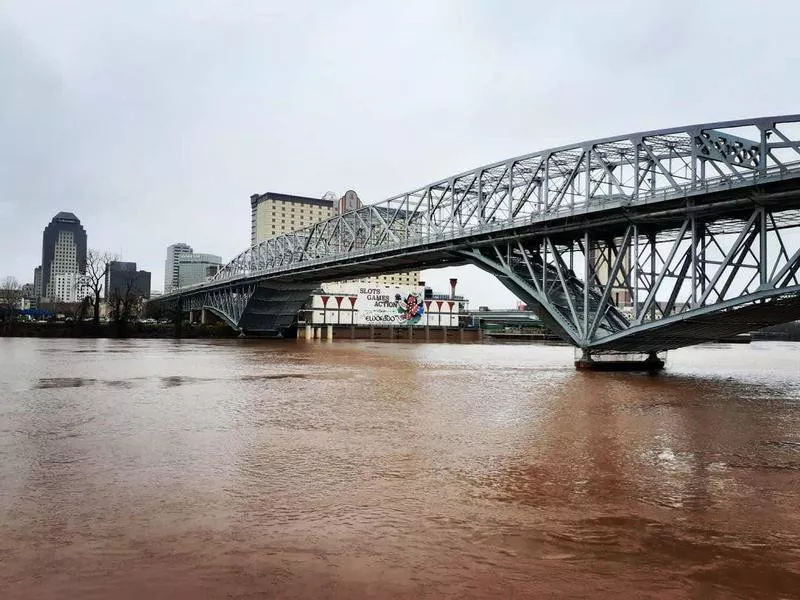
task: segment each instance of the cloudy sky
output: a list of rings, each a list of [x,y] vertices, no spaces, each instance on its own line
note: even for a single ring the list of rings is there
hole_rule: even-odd
[[[313,196],[355,189],[364,201],[373,202],[472,167],[555,145],[635,131],[709,121],[800,112],[800,3],[790,0],[757,3],[740,1],[536,1],[276,2],[240,0],[1,0],[0,15],[0,273],[29,282],[41,258],[42,229],[58,211],[73,211],[86,227],[90,247],[111,251],[153,272],[154,289],[162,288],[165,247],[180,240],[228,259],[249,245],[250,194],[267,190]],[[487,276],[472,268],[427,271],[424,278],[441,290],[455,273],[474,305],[513,306],[514,298]]]

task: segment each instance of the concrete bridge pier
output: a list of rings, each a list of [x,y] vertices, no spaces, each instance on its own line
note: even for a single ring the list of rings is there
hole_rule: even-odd
[[[307,341],[312,339],[313,332],[312,327],[309,323],[305,327],[305,340]]]
[[[328,324],[326,328],[326,340],[330,341],[333,340],[333,326],[332,324]]]
[[[175,324],[175,337],[179,339],[182,337],[182,328],[183,310],[182,312],[183,304],[182,299],[178,297],[173,315],[173,317]]]
[[[590,350],[583,348],[581,357],[575,361],[576,370],[602,371],[634,371],[654,373],[664,369],[665,363],[663,359],[659,358],[656,352],[649,352],[644,359],[625,354],[614,355],[610,354],[594,355]]]

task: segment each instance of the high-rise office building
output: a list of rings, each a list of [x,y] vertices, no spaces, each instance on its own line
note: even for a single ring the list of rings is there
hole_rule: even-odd
[[[151,273],[143,270],[137,270],[137,264],[134,262],[111,261],[108,268],[105,279],[105,296],[106,302],[115,296],[123,298],[129,295],[137,296],[146,299],[150,299],[151,277]]]
[[[220,256],[210,254],[194,253],[181,254],[177,257],[178,273],[178,287],[183,287],[204,282],[210,277],[214,275],[222,264],[222,260]]]
[[[333,201],[329,200],[270,192],[261,195],[255,194],[251,196],[251,246],[269,238],[309,226],[331,217],[333,210]]]
[[[87,236],[79,220],[73,213],[59,212],[44,230],[41,271],[41,294],[52,300],[64,302],[76,302],[82,298],[83,290],[79,290],[81,275],[85,274],[86,262]]]
[[[64,272],[62,273],[56,273],[51,276],[51,280],[48,297],[52,302],[75,303],[81,302],[89,293],[84,274],[73,272]]]
[[[337,200],[332,198],[328,199],[328,194],[322,199],[269,192],[262,194],[255,194],[250,197],[251,207],[251,246],[272,237],[307,227],[338,214],[358,209],[363,205],[355,191],[351,190]],[[410,272],[386,274],[351,281],[381,285],[404,286],[417,286],[419,278],[419,270]]]
[[[164,293],[168,293],[179,287],[178,258],[182,255],[187,254],[191,254],[193,251],[192,247],[185,243],[177,243],[168,246],[165,264],[165,270]]]
[[[630,290],[634,287],[632,283],[626,280],[626,274],[630,274],[631,255],[627,252],[622,259],[622,264],[612,287],[610,299],[619,307],[631,305],[634,301]],[[613,271],[613,266],[617,256],[612,253],[610,248],[599,249],[595,248],[592,252],[596,278],[601,285],[605,286],[610,278]]]
[[[33,297],[37,299],[43,297],[42,273],[42,269],[41,265],[34,269]]]

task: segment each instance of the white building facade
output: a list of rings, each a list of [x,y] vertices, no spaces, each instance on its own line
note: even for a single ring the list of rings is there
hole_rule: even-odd
[[[82,301],[86,294],[85,278],[79,271],[77,251],[77,245],[72,231],[62,231],[58,233],[50,269],[50,279],[46,293],[47,297],[55,302],[73,303]]]
[[[430,289],[419,286],[384,286],[368,283],[333,283],[323,285],[323,292],[312,295],[310,308],[305,312],[305,322],[317,325],[353,325],[383,327],[391,326],[402,327],[412,326],[459,327],[460,317],[466,317],[469,310],[467,299],[454,295],[433,294]]]
[[[52,294],[50,298],[53,302],[74,303],[81,302],[89,293],[85,276],[79,273],[73,272],[69,273],[56,273],[51,276],[51,290]]]
[[[179,287],[179,283],[178,260],[181,256],[194,253],[192,247],[185,243],[178,243],[168,246],[165,264],[165,272],[164,293],[168,293]]]

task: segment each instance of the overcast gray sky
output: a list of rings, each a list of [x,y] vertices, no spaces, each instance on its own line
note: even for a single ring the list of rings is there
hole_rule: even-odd
[[[276,2],[237,0],[128,0],[1,0],[0,19],[0,272],[30,283],[40,259],[43,228],[58,211],[73,211],[87,228],[89,247],[112,251],[152,272],[154,289],[162,288],[165,246],[178,240],[228,259],[249,245],[250,193],[273,191],[313,196],[355,189],[366,203],[377,201],[481,164],[584,139],[700,122],[800,112],[800,2],[688,1],[536,1]],[[443,291],[454,273],[474,305],[513,306],[514,298],[488,276],[467,267],[426,272],[425,279]]]

